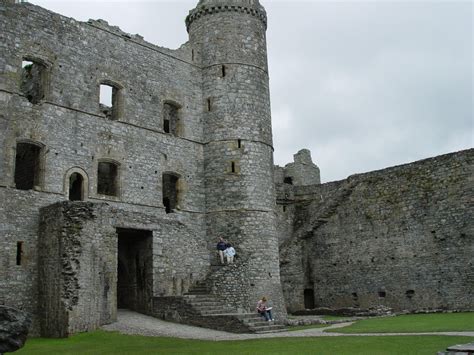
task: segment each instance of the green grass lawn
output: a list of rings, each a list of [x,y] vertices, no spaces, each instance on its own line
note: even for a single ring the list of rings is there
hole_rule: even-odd
[[[357,333],[403,333],[426,332],[457,331],[474,331],[474,312],[465,312],[463,313],[449,313],[421,314],[403,315],[392,317],[386,317],[360,320],[350,326],[331,330],[327,332],[334,332],[350,334]]]
[[[28,340],[24,348],[17,352],[17,354],[52,354],[56,355],[69,354],[177,354],[300,354],[329,354],[333,355],[356,354],[370,355],[403,354],[431,355],[453,344],[466,343],[474,340],[474,338],[464,337],[430,336],[395,336],[355,337],[345,336],[337,337],[283,338],[236,341],[210,341],[188,340],[170,338],[134,336],[122,335],[113,332],[97,331],[78,335],[65,339],[44,339],[40,338]]]

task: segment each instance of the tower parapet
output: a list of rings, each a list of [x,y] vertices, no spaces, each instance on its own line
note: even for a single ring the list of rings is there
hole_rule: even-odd
[[[196,19],[206,15],[222,12],[240,12],[249,14],[261,20],[266,29],[267,26],[267,17],[265,9],[260,5],[258,0],[201,0],[195,9],[191,10],[186,18],[186,27],[189,33],[189,28],[192,22]]]

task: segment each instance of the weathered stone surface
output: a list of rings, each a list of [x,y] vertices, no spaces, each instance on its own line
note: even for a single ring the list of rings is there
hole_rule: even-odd
[[[470,149],[391,168],[352,176],[346,180],[311,186],[293,187],[294,197],[289,201],[293,207],[285,212],[288,223],[280,218],[281,230],[293,230],[292,236],[284,238],[280,248],[281,277],[288,309],[292,312],[317,307],[341,308],[346,307],[365,308],[388,307],[397,312],[424,310],[474,310],[474,269],[473,265],[474,245],[473,203],[474,191],[473,176],[474,150]],[[305,300],[305,293],[314,303]]]
[[[13,352],[23,347],[26,341],[30,325],[31,325],[31,318],[26,312],[13,308],[5,306],[0,306],[0,353]]]

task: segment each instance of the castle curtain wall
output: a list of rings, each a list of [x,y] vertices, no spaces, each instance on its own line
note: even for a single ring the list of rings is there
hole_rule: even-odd
[[[290,311],[304,309],[303,290],[312,287],[316,306],[336,308],[343,307],[358,307],[365,308],[384,305],[397,311],[427,309],[473,309],[474,273],[472,256],[474,252],[474,227],[472,222],[473,174],[474,150],[467,150],[388,169],[352,176],[347,180],[315,186],[300,187],[295,189],[295,232],[292,239],[281,244],[282,280],[285,296]]]

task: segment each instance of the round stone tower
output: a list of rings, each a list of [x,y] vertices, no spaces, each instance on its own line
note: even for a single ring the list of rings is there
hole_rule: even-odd
[[[191,10],[186,20],[195,63],[202,67],[203,93],[203,117],[205,144],[204,153],[207,219],[207,231],[210,245],[214,246],[221,235],[236,247],[238,255],[235,265],[221,268],[215,267],[214,272],[209,278],[213,291],[241,310],[254,310],[256,302],[264,295],[271,299],[279,316],[287,316],[280,284],[278,244],[276,229],[275,202],[273,175],[273,155],[266,41],[266,12],[257,0],[201,0],[195,9]]]

